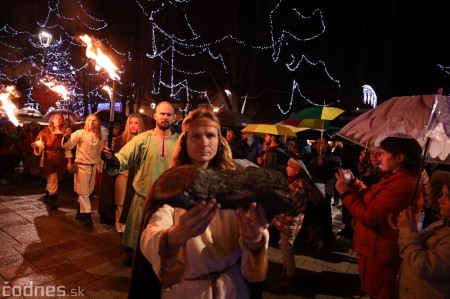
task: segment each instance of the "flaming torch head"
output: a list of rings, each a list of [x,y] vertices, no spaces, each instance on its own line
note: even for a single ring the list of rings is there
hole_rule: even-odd
[[[9,85],[5,87],[0,86],[0,107],[4,107],[6,114],[11,122],[16,126],[18,126],[19,122],[14,114],[15,105],[11,102],[11,98],[16,98],[20,96],[20,94],[15,88],[15,86],[11,85]]]
[[[85,34],[79,38],[86,44],[86,56],[89,58],[94,60],[96,66],[107,71],[110,77],[113,81],[113,85],[112,92],[109,93],[110,99],[110,122],[109,126],[108,147],[111,148],[112,142],[112,133],[114,121],[114,117],[115,109],[114,110],[115,102],[114,96],[115,90],[115,82],[120,79],[118,73],[118,69],[113,63],[109,57],[103,53],[99,46],[98,47],[99,42],[93,42],[92,38]]]
[[[106,85],[102,87],[102,90],[105,90],[108,94],[111,100],[112,96],[112,92],[113,92],[111,88],[108,86]]]
[[[57,93],[62,97],[64,101],[67,101],[69,96],[69,92],[68,91],[64,85],[57,85],[55,82],[41,79],[40,82],[45,85],[51,90],[55,91]]]
[[[108,72],[109,76],[112,80],[120,80],[120,77],[118,73],[118,67],[116,67],[108,56],[103,53],[100,47],[95,47],[92,38],[85,34],[79,38],[86,44],[86,57],[93,59],[96,65],[102,69],[106,70]]]

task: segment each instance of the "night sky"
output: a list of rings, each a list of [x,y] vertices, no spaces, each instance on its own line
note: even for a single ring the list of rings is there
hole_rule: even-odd
[[[287,0],[282,4],[294,4],[303,13],[311,12],[318,7],[323,13],[326,31],[320,38],[309,43],[298,44],[298,53],[304,53],[312,60],[321,60],[325,62],[331,75],[341,82],[340,88],[335,86],[328,81],[307,70],[295,77],[304,85],[303,93],[314,98],[334,98],[333,103],[345,109],[353,109],[357,107],[368,108],[361,103],[361,85],[366,84],[371,85],[377,93],[380,102],[395,96],[400,96],[437,93],[439,87],[443,88],[446,95],[450,90],[450,75],[441,70],[438,65],[450,66],[450,48],[448,38],[449,19],[442,1],[394,1],[390,0],[370,1],[342,0],[330,1],[293,1]],[[42,19],[47,9],[45,0],[3,0],[0,25],[7,23],[20,30],[39,31],[35,18]],[[115,34],[116,43],[120,49],[121,28],[127,25],[127,18],[137,11],[132,1],[124,0],[99,1],[82,1],[89,2],[85,7],[108,22]],[[280,91],[280,95],[288,101],[292,80],[288,79],[280,86],[268,86]],[[302,108],[301,99],[295,99],[294,109]]]

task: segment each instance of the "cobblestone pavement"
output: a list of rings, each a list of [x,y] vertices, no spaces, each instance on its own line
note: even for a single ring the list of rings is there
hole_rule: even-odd
[[[72,190],[72,181],[70,177],[63,181],[60,186],[58,210],[51,210],[44,203],[45,182],[18,175],[8,182],[2,181],[0,188],[0,284],[2,298],[61,298],[66,297],[95,298],[126,298],[131,269],[122,265],[121,260],[122,250],[118,236],[113,226],[100,224],[97,212],[98,199],[92,199],[94,226],[87,229],[74,219],[76,212],[76,195]],[[270,256],[268,278],[262,285],[264,299],[283,298],[348,298],[359,289],[359,279],[355,255],[351,250],[351,241],[339,237],[334,248],[320,252],[314,252],[300,239],[296,245],[297,285],[295,290],[278,290],[271,281],[277,277],[281,270],[281,253],[273,243],[269,249]],[[333,208],[333,219],[335,233],[340,227],[340,210]],[[23,296],[6,296],[13,291]],[[45,289],[47,296],[37,296]],[[37,293],[31,295],[32,290]]]

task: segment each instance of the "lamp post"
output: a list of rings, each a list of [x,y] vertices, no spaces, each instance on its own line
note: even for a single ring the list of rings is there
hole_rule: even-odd
[[[45,60],[46,60],[47,49],[50,45],[52,41],[52,35],[44,31],[43,30],[40,34],[39,32],[39,41],[41,45],[44,49],[43,63],[44,67],[43,74],[47,73],[46,72]]]

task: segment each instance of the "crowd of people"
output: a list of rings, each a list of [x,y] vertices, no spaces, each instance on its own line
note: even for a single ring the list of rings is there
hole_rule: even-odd
[[[156,105],[154,116],[156,127],[147,131],[140,115],[131,113],[122,129],[117,129],[111,145],[107,144],[107,132],[96,115],[88,115],[84,128],[74,132],[65,126],[63,115],[55,114],[47,127],[41,129],[32,122],[20,134],[12,129],[2,130],[0,160],[2,180],[11,170],[9,152],[22,155],[24,175],[38,175],[46,179],[45,200],[52,210],[58,208],[58,183],[66,172],[73,173],[78,208],[75,219],[88,227],[94,225],[90,200],[98,174],[106,191],[100,192],[100,215],[115,227],[124,247],[123,264],[133,267],[129,298],[145,298],[150,294],[165,298],[261,298],[260,282],[267,278],[269,240],[275,239],[282,253],[282,272],[273,286],[289,292],[296,289],[295,241],[300,237],[307,241],[301,244],[317,251],[332,250],[338,236],[332,230],[331,206],[342,209],[343,229],[337,234],[353,239],[353,249],[357,254],[362,298],[450,298],[448,276],[450,269],[450,172],[429,167],[422,170],[422,149],[416,139],[387,137],[376,147],[366,149],[346,142],[330,141],[322,136],[312,141],[296,139],[286,140],[276,135],[261,136],[228,128],[224,131],[216,115],[208,110],[196,109],[184,118],[180,131],[175,131],[172,126],[176,111],[168,101]],[[235,159],[245,159],[255,166],[281,172],[289,186],[295,209],[268,219],[265,210],[256,200],[246,209],[222,209],[214,197],[187,210],[166,205],[156,205],[152,198],[152,185],[167,169],[184,165],[216,171],[238,169]]]

